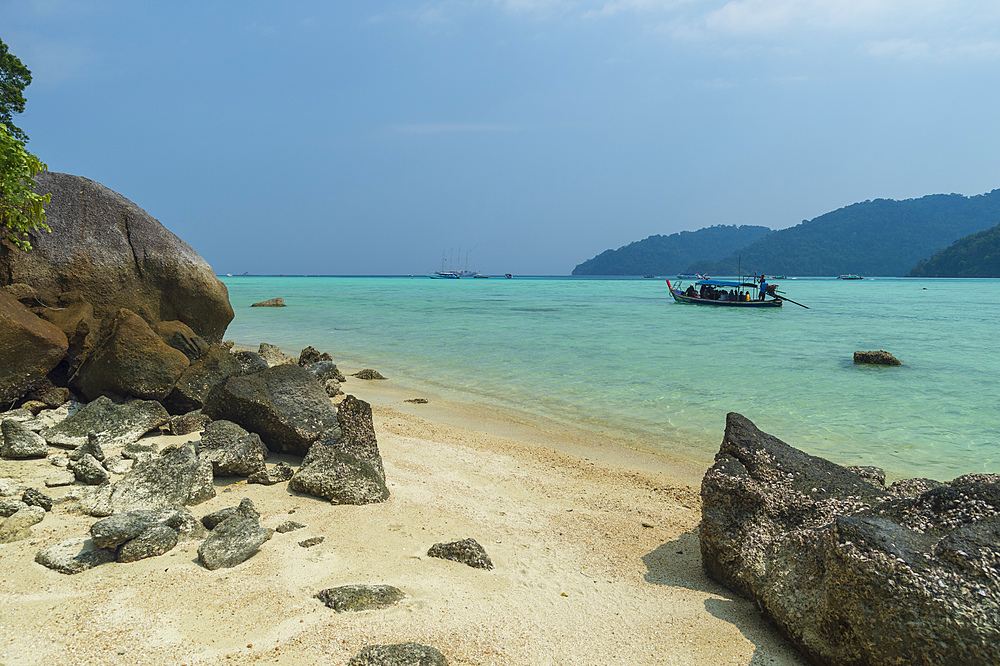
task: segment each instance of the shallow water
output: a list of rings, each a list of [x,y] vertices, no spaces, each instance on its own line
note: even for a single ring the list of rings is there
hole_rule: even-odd
[[[729,410],[742,413],[766,431],[803,450],[845,464],[880,465],[892,475],[948,479],[971,472],[1000,472],[1000,408],[997,386],[1000,375],[1000,280],[880,279],[857,281],[798,279],[779,281],[780,289],[810,310],[788,303],[781,309],[735,310],[674,304],[662,279],[541,278],[437,280],[416,277],[224,277],[236,315],[225,336],[252,347],[265,340],[292,352],[311,344],[349,366],[377,367],[383,374],[416,380],[465,399],[533,414],[646,449],[709,461],[718,448]],[[901,368],[854,366],[854,350],[886,349],[904,362]],[[287,308],[250,308],[251,303],[276,296],[284,297]]]

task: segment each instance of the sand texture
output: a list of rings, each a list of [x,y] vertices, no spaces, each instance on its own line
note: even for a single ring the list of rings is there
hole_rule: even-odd
[[[291,519],[306,527],[271,537],[251,559],[231,569],[209,571],[197,562],[198,540],[183,541],[168,554],[128,564],[110,563],[72,576],[58,573],[33,562],[38,550],[68,538],[83,537],[96,519],[67,512],[68,503],[57,504],[27,539],[0,546],[0,664],[344,664],[365,645],[414,641],[439,648],[452,664],[804,664],[750,604],[708,580],[701,568],[697,532],[699,518],[698,477],[692,470],[652,456],[605,447],[588,454],[586,442],[569,442],[525,426],[453,412],[450,417],[434,404],[410,405],[385,382],[350,380],[344,389],[372,403],[377,435],[391,497],[385,504],[340,506],[289,491],[286,483],[268,487],[234,479],[216,479],[217,497],[189,509],[198,517],[250,498],[269,529]],[[321,589],[353,584],[384,584],[401,588],[407,597],[390,609],[338,614],[314,597]],[[496,568],[483,570],[426,555],[432,544],[472,537],[485,548]],[[43,480],[57,469],[46,461],[0,461],[0,477],[15,477],[54,496],[66,491],[45,490]],[[298,543],[321,535],[323,542],[306,548]],[[296,467],[296,457],[271,457],[269,465],[283,459]]]

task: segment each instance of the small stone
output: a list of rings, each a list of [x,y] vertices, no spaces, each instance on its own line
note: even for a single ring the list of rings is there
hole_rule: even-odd
[[[47,488],[61,487],[71,485],[76,482],[76,475],[71,471],[63,470],[53,474],[46,478],[44,482]]]
[[[317,536],[315,537],[311,537],[297,543],[300,547],[307,548],[317,545],[323,542],[325,538],[324,536]]]
[[[492,561],[480,544],[473,539],[470,538],[448,543],[436,543],[428,551],[428,556],[440,558],[463,563],[471,567],[490,570],[494,568]]]
[[[276,527],[275,531],[279,533],[287,533],[296,530],[301,529],[306,526],[302,524],[294,521],[285,521]]]
[[[22,497],[22,501],[29,506],[37,506],[46,511],[50,511],[53,504],[53,499],[36,489],[31,488],[26,489]]]
[[[400,589],[386,585],[348,585],[335,588],[323,589],[315,596],[327,606],[337,612],[353,612],[383,609],[394,605],[405,598],[405,595]]]

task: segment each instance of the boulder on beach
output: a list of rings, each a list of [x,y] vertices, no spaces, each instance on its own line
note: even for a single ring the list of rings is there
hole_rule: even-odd
[[[169,413],[176,415],[202,409],[204,402],[211,390],[231,376],[241,373],[241,362],[216,343],[201,350],[201,355],[185,368],[169,394],[162,402]]]
[[[202,438],[196,449],[200,458],[212,463],[214,476],[218,477],[231,476],[249,476],[261,473],[266,474],[266,466],[264,462],[270,452],[256,433],[250,433],[231,421],[217,420],[207,424],[202,434]]]
[[[0,545],[24,539],[31,535],[31,527],[44,519],[46,512],[43,507],[26,505],[0,523]]]
[[[469,538],[446,543],[435,543],[428,551],[428,556],[459,562],[471,567],[489,570],[494,568],[492,561],[481,545],[474,539]]]
[[[390,496],[384,480],[383,474],[368,461],[346,452],[333,441],[322,441],[314,444],[289,482],[289,489],[327,499],[336,504],[360,505],[385,501]]]
[[[397,587],[386,585],[349,585],[325,589],[314,595],[328,607],[339,613],[346,612],[357,612],[369,610],[377,610],[393,606],[405,598],[405,594]]]
[[[84,537],[78,537],[59,542],[38,552],[35,557],[36,563],[64,574],[75,574],[116,560],[116,553],[114,549],[97,547],[91,539]]]
[[[285,307],[286,305],[282,297],[276,297],[264,301],[253,303],[250,307]]]
[[[817,664],[1000,664],[1000,577],[1000,475],[966,475],[945,484],[920,479],[883,488],[872,469],[860,473],[804,453],[763,432],[742,415],[730,413],[719,454],[702,481],[702,520],[699,532],[703,564],[709,577],[753,601],[801,651]]]
[[[412,642],[384,645],[370,645],[366,646],[348,662],[348,666],[447,666],[448,662],[445,656],[436,648]]]
[[[22,422],[13,420],[3,420],[0,424],[0,435],[2,435],[2,446],[0,446],[0,457],[9,459],[44,458],[48,453],[48,445],[44,438],[24,426]]]
[[[286,354],[277,346],[263,341],[259,346],[258,355],[266,362],[269,367],[280,365],[290,364],[297,365],[297,359],[290,355]]]
[[[43,381],[46,376],[66,355],[69,345],[65,334],[55,325],[38,317],[4,291],[0,291],[0,404],[7,406]],[[0,244],[0,253],[7,246]]]
[[[50,427],[44,429],[39,433],[50,445],[66,448],[77,448],[88,441],[88,435],[91,431],[99,433],[105,446],[113,447],[126,445],[134,442],[148,432],[168,422],[170,416],[158,401],[134,400],[121,404],[117,404],[107,397],[102,396],[82,407],[79,411]]]
[[[854,364],[868,364],[881,365],[898,366],[902,363],[889,352],[882,350],[874,351],[855,351],[853,357]]]
[[[7,244],[0,245],[0,286],[15,283],[31,285],[42,302],[53,307],[62,292],[76,291],[93,306],[96,319],[111,318],[121,308],[130,309],[150,324],[176,320],[183,322],[208,342],[219,342],[234,315],[225,286],[201,256],[137,205],[102,185],[86,178],[55,172],[41,172],[35,178],[38,194],[52,194],[51,201],[45,208],[50,234],[41,229],[29,232],[32,252],[23,252]]]
[[[271,531],[259,525],[259,515],[248,498],[244,498],[234,512],[215,526],[207,538],[198,548],[198,557],[202,564],[210,570],[233,567],[245,561],[257,553],[261,545],[271,538]]]

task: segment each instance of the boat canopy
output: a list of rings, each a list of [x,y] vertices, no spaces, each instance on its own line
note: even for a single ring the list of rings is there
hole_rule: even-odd
[[[708,279],[699,281],[696,284],[700,286],[727,287],[751,287],[756,288],[757,284],[753,283],[725,280]]]

